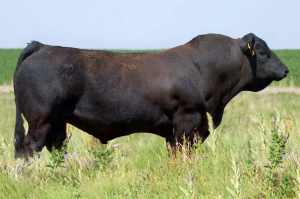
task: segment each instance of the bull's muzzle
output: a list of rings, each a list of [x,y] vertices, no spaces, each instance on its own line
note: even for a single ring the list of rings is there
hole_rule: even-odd
[[[288,75],[289,71],[289,70],[286,66],[285,68],[285,73],[284,77],[286,77]]]

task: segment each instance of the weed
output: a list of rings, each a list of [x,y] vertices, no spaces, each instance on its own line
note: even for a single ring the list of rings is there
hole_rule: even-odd
[[[234,198],[238,198],[238,199],[242,198],[242,181],[240,167],[237,162],[235,153],[231,150],[230,150],[232,161],[232,167],[231,167],[233,172],[232,173],[230,180],[233,186],[234,186],[234,190],[228,187],[226,187],[226,189]]]
[[[114,158],[115,156],[114,152],[116,151],[113,149],[119,147],[119,145],[113,145],[114,140],[111,141],[107,143],[109,144],[105,145],[99,144],[93,149],[88,149],[88,151],[94,158],[94,162],[97,169],[106,170]],[[116,163],[118,163],[118,154],[116,157]]]
[[[216,147],[217,149],[218,137],[217,132],[214,127],[212,116],[208,113],[207,114],[208,121],[209,127],[210,135],[207,141],[208,146],[210,147],[213,153],[214,157],[218,156],[217,155],[217,151]]]
[[[49,167],[51,172],[55,172],[56,169],[60,167],[64,167],[63,164],[67,158],[67,152],[68,154],[67,148],[68,150],[68,145],[69,139],[65,139],[67,140],[64,140],[60,149],[56,149],[53,145],[50,159],[52,161],[47,165],[45,166]]]
[[[283,161],[285,158],[285,152],[287,140],[284,139],[282,134],[280,133],[278,129],[278,125],[281,120],[281,117],[278,117],[277,122],[275,118],[272,119],[273,125],[274,125],[271,131],[271,137],[269,153],[268,164],[264,166],[269,169],[268,170],[268,174],[267,178],[268,182],[268,192],[269,192],[274,196],[283,195],[288,191],[289,183],[288,179],[284,178],[280,179],[280,176],[276,171],[277,168],[283,168],[281,165]]]
[[[5,138],[1,137],[0,138],[0,155],[3,154],[6,149],[8,145],[7,140]]]
[[[296,171],[296,175],[294,180],[293,178],[293,183],[297,186],[292,189],[295,193],[296,194],[298,199],[300,199],[300,167],[298,167]]]
[[[259,125],[261,136],[260,134],[262,144],[261,146],[261,150],[264,151],[266,151],[267,148],[266,135],[267,137],[266,133],[266,129],[264,120],[264,116],[262,112],[260,112],[260,127]]]
[[[179,189],[183,192],[185,196],[184,198],[194,198],[195,196],[196,180],[195,174],[194,171],[190,170],[192,171],[188,171],[184,179],[185,185],[186,183],[187,188],[185,188],[181,186],[179,186]]]
[[[251,180],[256,171],[256,167],[254,161],[255,161],[253,155],[251,144],[252,137],[249,134],[247,142],[247,149],[243,149],[244,153],[246,153],[246,162],[245,160],[246,170],[245,174],[249,179],[250,180]]]

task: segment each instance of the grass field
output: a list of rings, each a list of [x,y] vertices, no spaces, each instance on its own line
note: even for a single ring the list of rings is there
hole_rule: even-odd
[[[104,146],[81,131],[70,126],[67,133],[72,136],[63,151],[50,154],[47,150],[43,150],[41,155],[28,164],[24,164],[20,161],[16,162],[13,157],[13,135],[15,116],[14,97],[13,93],[0,93],[1,124],[0,133],[0,198],[167,198],[300,198],[300,110],[299,105],[300,95],[291,93],[263,94],[244,92],[233,99],[226,107],[222,123],[212,134],[204,144],[198,144],[197,149],[192,150],[192,154],[187,154],[184,150],[178,153],[177,158],[168,156],[164,139],[151,134],[136,134],[116,139],[108,145]],[[300,72],[298,68],[300,50],[275,51],[291,71],[285,83],[273,84],[277,86],[298,85]],[[1,84],[11,84],[11,79],[20,50],[0,50]]]

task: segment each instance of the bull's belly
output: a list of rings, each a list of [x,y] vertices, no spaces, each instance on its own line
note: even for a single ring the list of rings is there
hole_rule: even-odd
[[[156,114],[150,111],[146,114],[144,110],[137,114],[130,114],[126,112],[103,112],[99,111],[95,112],[88,112],[81,110],[75,110],[74,115],[70,118],[68,122],[78,128],[90,134],[104,142],[111,140],[115,138],[131,134],[133,133],[144,132],[152,133],[164,137],[166,137],[172,134],[172,130],[173,128],[172,123],[166,115],[162,113]]]

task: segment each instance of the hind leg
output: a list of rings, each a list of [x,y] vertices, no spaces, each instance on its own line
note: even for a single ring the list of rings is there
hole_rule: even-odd
[[[51,153],[53,145],[56,148],[60,148],[62,144],[66,137],[66,123],[49,123],[41,125],[35,128],[33,125],[29,125],[29,130],[23,142],[24,152],[25,159],[28,160],[28,157],[33,157],[34,152],[40,152],[43,148],[45,145],[47,148]]]
[[[42,150],[42,149],[46,144],[47,140],[47,136],[49,132],[50,128],[50,124],[43,124],[45,125],[40,125],[37,127],[32,126],[34,125],[29,125],[29,128],[28,133],[25,138],[23,142],[23,146],[24,156],[27,161],[29,157],[33,157],[34,151],[38,152]]]
[[[62,122],[60,123],[58,123],[51,125],[51,130],[48,134],[48,136],[46,144],[47,149],[50,153],[52,151],[52,147],[59,148],[57,149],[61,148],[63,142],[66,138],[67,134],[66,133],[66,123]]]

